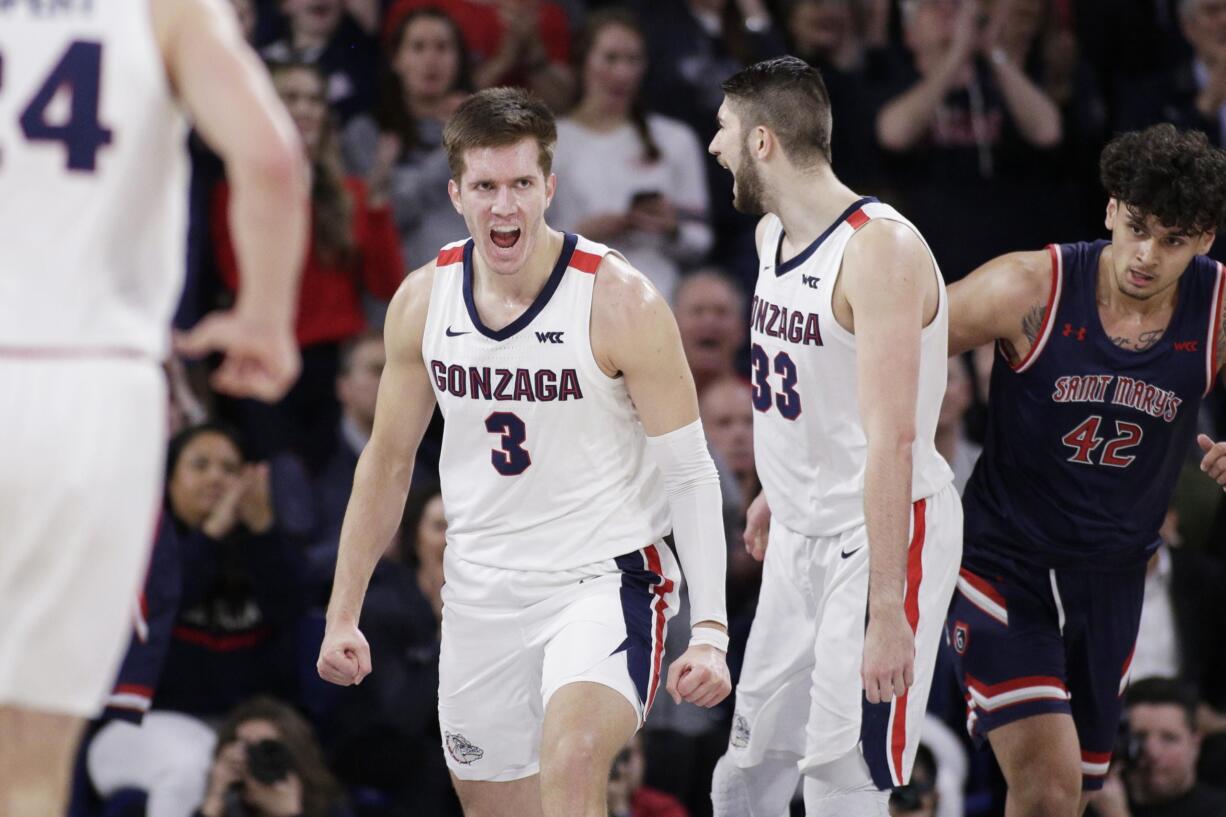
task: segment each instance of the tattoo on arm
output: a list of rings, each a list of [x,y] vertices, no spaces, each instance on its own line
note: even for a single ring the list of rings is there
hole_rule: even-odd
[[[1226,301],[1224,301],[1221,316],[1219,319],[1219,334],[1215,341],[1216,345],[1217,359],[1219,370],[1213,374],[1216,379],[1222,369],[1223,363],[1226,362]]]
[[[1032,346],[1035,343],[1042,328],[1043,322],[1047,312],[1047,305],[1044,303],[1040,304],[1036,304],[1027,312],[1022,321],[1022,330],[1024,335]]]
[[[1121,348],[1133,351],[1145,351],[1154,345],[1165,333],[1165,328],[1161,329],[1150,330],[1142,333],[1137,338],[1125,337],[1110,337],[1110,341]]]

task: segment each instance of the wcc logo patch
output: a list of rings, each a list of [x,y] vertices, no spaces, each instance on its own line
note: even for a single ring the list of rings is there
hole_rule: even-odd
[[[562,344],[564,332],[560,331],[547,332],[543,331],[536,331],[536,339],[541,343]]]
[[[952,637],[952,645],[956,653],[960,655],[964,655],[968,645],[970,636],[969,631],[969,626],[965,623],[958,620],[955,624]]]
[[[465,765],[469,765],[483,757],[484,750],[474,745],[460,734],[445,732],[445,740],[447,751],[456,762]]]
[[[736,748],[744,748],[749,744],[751,732],[749,723],[743,715],[735,714],[730,744]]]

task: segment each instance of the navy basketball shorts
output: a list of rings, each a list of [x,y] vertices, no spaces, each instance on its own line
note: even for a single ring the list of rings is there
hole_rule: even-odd
[[[439,688],[439,721],[447,766],[458,779],[482,781],[510,781],[539,772],[539,751],[545,713],[552,695],[565,685],[578,682],[598,683],[623,695],[642,724],[663,684],[666,624],[678,607],[680,571],[671,550],[663,542],[572,570],[546,571],[511,570],[466,562],[448,548],[445,552]]]
[[[1048,569],[1029,565],[1000,554],[966,553],[946,625],[966,703],[968,732],[980,746],[992,730],[1025,718],[1050,713],[1066,713],[1073,718],[1080,744],[1084,791],[1101,789],[1118,729],[1144,594],[1145,564],[1120,570]]]

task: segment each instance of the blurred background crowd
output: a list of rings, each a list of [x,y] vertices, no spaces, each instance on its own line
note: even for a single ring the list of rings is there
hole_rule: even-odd
[[[857,192],[887,200],[918,224],[951,283],[994,254],[1101,236],[1105,197],[1097,182],[1097,154],[1110,135],[1165,120],[1226,143],[1226,0],[640,0],[617,5],[596,0],[232,0],[245,33],[264,58],[313,166],[311,250],[305,264],[296,325],[304,362],[302,379],[277,406],[223,399],[207,389],[208,362],[170,361],[174,407],[164,511],[134,636],[105,716],[93,725],[78,762],[73,815],[382,817],[458,815],[440,750],[436,699],[445,519],[436,484],[441,418],[436,417],[419,453],[404,521],[374,574],[360,624],[372,647],[374,673],[356,688],[328,687],[314,670],[340,528],[358,455],[370,436],[384,350],[380,330],[385,304],[404,277],[467,232],[447,197],[442,129],[457,105],[476,89],[513,83],[534,89],[558,113],[557,194],[546,220],[618,249],[671,299],[700,395],[702,417],[723,479],[729,555],[728,596],[734,681],[757,601],[760,568],[739,545],[745,510],[757,492],[746,365],[747,307],[757,269],[752,219],[731,208],[731,177],[706,153],[726,77],[751,62],[790,52],[821,68],[833,102],[833,169]],[[1111,783],[1093,805],[1100,817],[1226,814],[1226,504],[1193,465],[1183,481],[1147,581],[1145,607]],[[639,738],[617,759],[608,790],[614,817],[705,817],[711,770],[727,741],[733,701],[711,711],[676,706],[662,695]],[[964,703],[945,655],[941,658],[914,782],[891,799],[892,815],[1001,815],[1003,783],[989,755],[966,742]],[[187,328],[241,287],[227,219],[225,171],[201,143],[194,139],[188,281],[175,324]],[[991,349],[952,363],[937,442],[963,486],[978,456]],[[1226,436],[1226,401],[1208,403],[1201,424],[1216,440]],[[667,637],[674,656],[689,640],[684,607]]]

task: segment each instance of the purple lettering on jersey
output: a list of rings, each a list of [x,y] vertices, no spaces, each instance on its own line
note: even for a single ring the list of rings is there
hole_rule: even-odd
[[[524,369],[517,369],[516,371],[514,395],[513,399],[517,401],[524,401],[535,402],[536,398],[532,387],[533,385],[531,376],[528,370]]]
[[[494,400],[509,401],[514,399],[507,390],[508,385],[510,384],[514,373],[506,369],[498,369],[495,373],[498,378],[494,393]]]
[[[819,346],[823,345],[818,314],[795,310],[774,304],[755,296],[751,310],[751,324],[753,329],[763,334],[795,344]]]
[[[1052,401],[1059,403],[1092,402],[1104,402],[1106,395],[1106,391],[1115,378],[1115,375],[1090,375],[1080,376],[1073,375],[1059,377],[1055,384],[1055,390],[1052,395]]]
[[[447,374],[447,383],[448,387],[447,391],[456,396],[461,397],[466,396],[466,373],[463,367],[453,364],[448,367]]]
[[[475,367],[469,367],[469,378],[470,382],[469,393],[476,399],[482,399],[487,400],[491,399],[490,376],[490,371],[488,367],[479,368]]]
[[[449,365],[437,360],[430,360],[430,367],[435,387],[440,392],[463,398],[517,402],[557,402],[582,399],[583,395],[576,369],[571,368],[559,370],[543,369],[536,370],[481,367],[466,367],[456,364]]]

